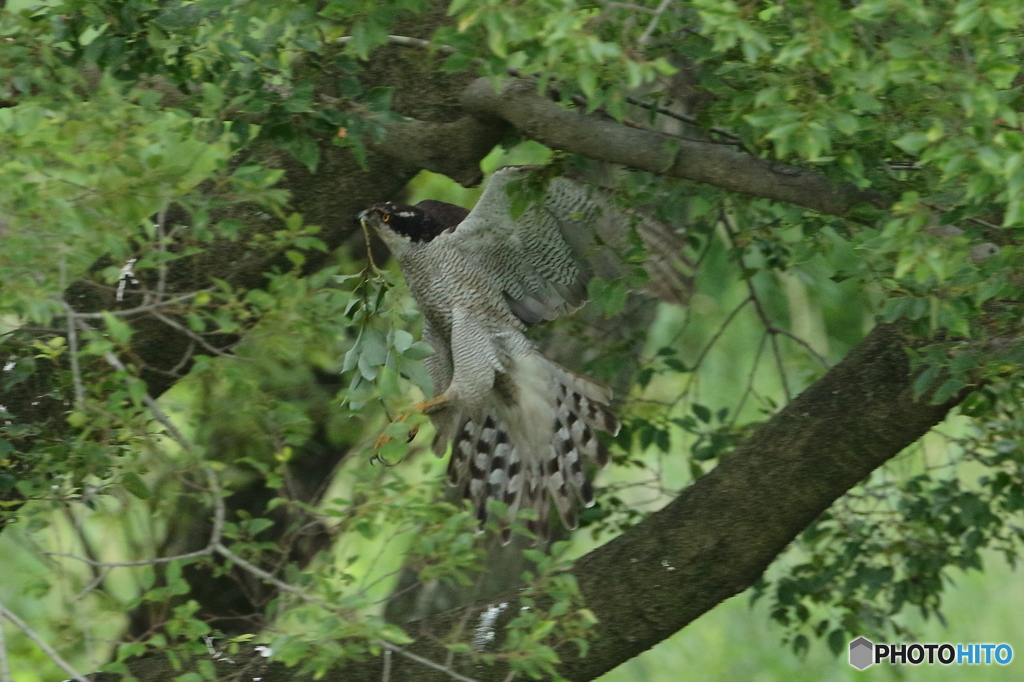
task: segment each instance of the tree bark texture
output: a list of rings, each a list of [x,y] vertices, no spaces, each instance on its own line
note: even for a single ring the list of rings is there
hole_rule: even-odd
[[[471,112],[508,121],[527,137],[553,148],[636,169],[712,185],[730,191],[790,203],[834,215],[844,215],[858,203],[867,203],[881,209],[889,208],[892,200],[875,190],[861,190],[849,183],[837,185],[819,173],[794,166],[761,159],[722,144],[685,139],[659,132],[628,127],[612,120],[582,115],[564,108],[537,93],[536,84],[529,80],[510,80],[496,92],[490,79],[482,78],[469,85],[462,97],[463,106]]]

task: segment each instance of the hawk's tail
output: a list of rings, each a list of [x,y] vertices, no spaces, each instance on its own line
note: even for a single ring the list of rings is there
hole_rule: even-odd
[[[463,419],[455,434],[448,470],[449,482],[462,488],[463,496],[471,501],[481,524],[487,520],[487,504],[490,499],[502,501],[508,508],[506,523],[521,509],[534,509],[538,520],[528,522],[528,528],[541,538],[547,536],[547,523],[552,501],[563,524],[570,530],[577,527],[576,501],[588,507],[594,504],[593,487],[587,475],[585,457],[602,468],[609,459],[607,447],[597,436],[597,430],[617,434],[620,422],[606,409],[612,396],[610,390],[572,372],[535,353],[525,361],[527,378],[516,387],[516,399],[512,406],[496,404],[481,417]],[[502,532],[503,540],[508,541],[511,533],[506,525]]]

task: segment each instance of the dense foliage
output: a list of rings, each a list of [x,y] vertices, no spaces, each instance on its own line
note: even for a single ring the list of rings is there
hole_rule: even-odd
[[[443,496],[443,463],[430,458],[425,419],[392,420],[430,387],[418,315],[397,271],[345,216],[321,210],[302,188],[348,192],[351,178],[391,172],[398,188],[420,168],[383,158],[379,145],[414,117],[449,122],[460,116],[458,92],[474,78],[537,78],[537,90],[582,113],[771,161],[779,177],[807,169],[874,198],[834,215],[698,182],[639,172],[613,172],[615,201],[654,216],[674,230],[673,256],[686,288],[656,306],[637,290],[651,278],[632,267],[621,280],[591,283],[592,308],[537,332],[537,340],[568,365],[611,383],[624,398],[611,468],[599,477],[599,500],[572,541],[526,551],[524,609],[503,625],[499,649],[486,649],[496,633],[467,625],[444,642],[453,653],[506,664],[527,678],[552,674],[567,645],[585,653],[594,618],[567,567],[591,547],[630,528],[707,471],[853,348],[875,322],[897,323],[907,339],[916,397],[935,404],[963,401],[941,430],[871,476],[819,517],[754,588],[796,653],[820,639],[837,654],[859,633],[889,639],[910,636],[900,615],[910,607],[941,618],[942,594],[953,569],[981,569],[988,549],[1015,563],[1024,535],[1024,419],[1021,390],[1024,246],[1024,116],[1021,12],[1012,0],[809,2],[499,0],[287,2],[15,0],[0,15],[0,547],[35,576],[0,585],[0,615],[22,612],[28,624],[0,639],[18,679],[48,679],[55,663],[23,635],[34,628],[79,672],[128,673],[131,658],[155,652],[170,659],[181,682],[216,678],[216,661],[259,641],[275,659],[319,675],[345,664],[394,653],[417,636],[384,608],[421,585],[443,585],[467,603],[480,596],[493,537],[475,535],[472,515]],[[555,153],[504,129],[502,147],[483,160],[485,171],[510,160],[592,172],[595,164],[567,149]],[[473,195],[438,176],[420,175],[404,193],[472,204]],[[630,234],[631,265],[658,253]],[[392,197],[345,196],[353,210]],[[405,69],[423,83],[395,83]]]

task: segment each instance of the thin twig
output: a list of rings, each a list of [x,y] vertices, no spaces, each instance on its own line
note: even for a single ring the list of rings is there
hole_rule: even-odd
[[[10,671],[4,635],[4,631],[3,619],[0,617],[0,682],[13,682]]]
[[[216,289],[212,287],[169,299],[139,306],[130,309],[105,311],[102,313],[87,313],[75,312],[74,316],[80,320],[101,320],[107,314],[117,317],[124,317],[143,313],[158,309],[164,308],[187,301],[195,297],[201,293],[209,293]]]
[[[80,592],[72,601],[80,601],[103,582],[112,568],[108,566],[104,566],[99,568],[96,575],[92,581],[84,588]]]
[[[76,314],[69,304],[61,297],[61,303],[64,309],[67,320],[67,329],[69,345],[70,360],[75,397],[75,409],[80,411],[84,410],[85,389],[82,380],[78,356],[78,341],[76,319]]]
[[[384,654],[383,668],[381,682],[390,682],[391,666],[391,661],[392,651],[389,649],[385,649]]]
[[[74,559],[95,567],[109,568],[151,565],[204,556],[212,554],[220,543],[225,521],[225,509],[222,490],[215,472],[211,467],[203,463],[201,465],[206,475],[214,506],[214,522],[209,543],[204,549],[170,557],[156,557],[146,560],[122,562],[104,562],[69,554],[46,552],[49,556]],[[143,395],[143,401],[158,422],[162,424],[170,436],[186,452],[198,458],[197,449],[180,431],[148,393]],[[108,351],[103,355],[106,362],[116,370],[127,372],[127,368],[112,352]],[[76,320],[84,332],[96,331],[83,320]]]
[[[807,341],[788,331],[774,326],[770,331],[773,333],[781,334],[790,338],[801,345],[821,363],[826,370],[830,369],[830,365],[825,358],[812,347]]]
[[[724,333],[726,329],[738,314],[751,300],[749,296],[737,305],[728,315],[699,354],[690,372],[686,388],[680,392],[671,405],[672,408],[689,393],[690,387],[697,376],[697,372],[703,361],[706,356]]]
[[[13,613],[0,604],[0,617],[5,617],[9,620],[27,636],[38,646],[60,667],[68,674],[78,682],[90,682],[84,676],[79,673],[71,666],[51,647],[25,623]]]
[[[317,605],[334,612],[338,612],[338,607],[318,597],[311,595],[300,589],[293,586],[261,568],[237,555],[221,543],[217,542],[213,548],[215,552],[249,572],[265,581],[270,583],[282,591],[296,596],[306,601]]]
[[[361,226],[363,231],[364,240],[366,251],[368,261],[373,271],[379,274],[381,272],[375,261],[372,250],[370,232],[369,234],[369,229],[366,224],[361,222]]]
[[[671,3],[673,0],[663,0],[656,10],[650,22],[644,32],[638,40],[638,45],[642,47],[647,44],[658,24],[662,15]]]
[[[210,540],[205,548],[192,552],[164,557],[154,557],[150,559],[118,562],[106,562],[71,554],[46,551],[42,552],[49,557],[73,559],[91,566],[109,570],[113,568],[147,566],[212,555],[220,543],[222,537],[226,514],[222,491],[219,481],[213,469],[204,464],[202,468],[206,474],[210,491],[213,496],[214,510],[214,520]]]
[[[756,312],[769,335],[773,354],[775,358],[786,401],[790,402],[792,397],[777,337],[781,331],[775,327],[763,306],[754,286],[752,277],[745,277],[750,299],[754,304]],[[720,216],[721,221],[731,240],[735,246],[735,232],[729,222],[728,218],[723,211]],[[738,250],[738,262],[741,268],[746,270],[745,259],[744,261],[742,250]]]
[[[172,376],[180,376],[179,372],[187,363],[194,353],[196,342],[190,338],[188,347],[177,364],[169,370],[167,370],[167,373]]]
[[[733,427],[736,423],[748,397],[752,393],[756,372],[769,334],[766,330],[762,336],[755,354],[744,392],[733,411],[733,415],[729,425]]]
[[[413,661],[441,672],[449,676],[450,678],[459,682],[478,682],[477,680],[460,674],[433,661],[405,650],[398,646],[380,639],[379,643],[385,648],[393,651]]]
[[[438,52],[448,55],[460,52],[456,48],[446,45],[435,45],[429,41],[405,36],[393,35],[387,35],[386,42],[393,45],[423,49],[435,48]],[[336,44],[346,44],[352,40],[352,36],[343,36],[336,40]]]
[[[747,151],[741,139],[725,130],[718,128],[712,128],[715,132],[720,132],[735,139],[727,141],[712,140],[701,138],[696,138],[674,133],[661,131],[662,134],[687,141],[737,146]],[[625,101],[640,107],[651,109],[670,117],[699,126],[695,118],[684,114],[679,114],[659,105],[647,102],[626,96]],[[588,98],[580,94],[576,94],[569,97],[569,101],[583,108],[589,108]],[[619,122],[629,127],[647,131],[652,129],[647,125],[624,118]],[[562,99],[561,93],[557,88],[551,87],[547,90],[553,100],[558,101]],[[593,111],[612,118],[605,105],[601,105]],[[525,77],[518,69],[509,69],[510,74],[519,77]]]
[[[118,562],[101,561],[72,554],[44,551],[43,554],[50,557],[72,559],[106,571],[113,568],[147,566],[212,555],[216,550],[222,537],[226,513],[221,486],[214,471],[209,466],[203,465],[202,467],[207,476],[209,487],[213,496],[214,506],[214,520],[210,540],[205,548],[193,552],[163,557],[154,557],[149,559]],[[78,598],[91,589],[91,584]],[[106,573],[101,573],[100,578],[104,577]]]
[[[752,302],[749,297],[741,302],[726,318],[712,337],[699,354],[697,359],[693,367],[693,372],[699,367],[705,357],[738,313],[745,307],[747,303]]]
[[[772,323],[757,294],[751,276],[745,279],[750,294],[750,298],[754,304],[757,313],[769,335],[773,354],[775,358],[779,375],[787,402],[791,401],[792,397],[785,370],[777,336],[780,331]],[[742,268],[746,267],[740,255],[740,264]]]
[[[207,350],[216,355],[221,356],[225,356],[230,354],[214,347],[193,331],[155,310],[150,310],[150,314],[165,324],[184,334]]]
[[[627,95],[624,100],[629,104],[655,111],[660,114],[670,117],[695,126],[701,127],[700,123],[696,117],[671,110],[656,103],[642,100]],[[743,145],[742,138],[738,135],[726,129],[718,127],[712,127],[708,130],[735,140],[727,144]]]
[[[155,557],[150,559],[118,562],[110,562],[94,560],[89,558],[71,554],[46,551],[42,553],[49,557],[73,559],[94,567],[105,568],[114,568],[148,566],[210,555],[215,550],[209,546],[203,549],[188,553],[162,557]]]
[[[997,230],[1003,230],[1003,228],[997,225],[976,217],[968,217],[963,219],[965,220],[990,229]],[[934,210],[945,213],[950,212],[954,209],[945,208],[931,202],[921,201],[921,204]]]
[[[195,448],[191,443],[179,430],[167,416],[147,392],[143,396],[143,402],[150,410],[156,420],[162,424],[174,440],[188,453],[192,455],[197,455]],[[127,368],[113,352],[107,350],[103,356],[107,363],[117,370],[127,372]],[[94,331],[89,325],[82,320],[78,320],[85,330]]]
[[[168,269],[166,260],[162,254],[166,253],[165,232],[165,223],[168,210],[170,204],[165,204],[159,212],[156,225],[157,235],[157,249],[161,254],[158,265],[158,272],[157,293],[158,297],[163,296],[166,286],[166,281]]]
[[[98,559],[92,542],[85,531],[81,516],[77,515],[72,505],[64,505],[63,512],[69,523],[85,555],[91,559]],[[93,580],[87,588],[75,598],[76,601],[81,598],[89,591],[99,584],[106,572],[92,567]]]

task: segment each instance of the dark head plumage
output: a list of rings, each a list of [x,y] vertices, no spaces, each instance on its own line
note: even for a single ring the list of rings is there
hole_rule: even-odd
[[[446,230],[457,226],[469,213],[466,209],[452,204],[430,200],[425,200],[414,206],[388,202],[376,205],[362,212],[359,216],[360,220],[367,221],[379,229],[384,228],[408,238],[417,243],[428,242]]]
[[[441,223],[445,229],[456,227],[469,215],[470,211],[463,207],[450,203],[434,200],[423,200],[414,206]]]

